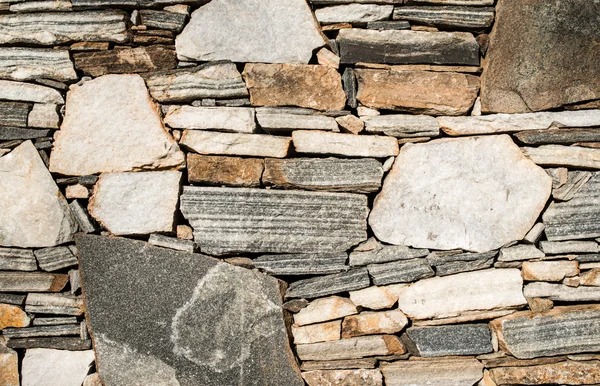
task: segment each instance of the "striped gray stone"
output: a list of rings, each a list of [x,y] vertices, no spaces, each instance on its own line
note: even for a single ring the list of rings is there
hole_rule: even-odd
[[[34,253],[39,265],[44,270],[50,272],[79,264],[77,258],[68,247],[60,246],[58,247],[53,247],[36,250]]]
[[[19,102],[10,102],[2,101],[0,104],[0,126],[25,127],[27,126],[28,115],[31,108],[31,104],[27,103]]]
[[[30,139],[40,138],[44,137],[48,137],[52,135],[52,130],[38,129],[33,129],[17,127],[8,127],[0,126],[0,140]]]
[[[67,336],[80,335],[80,328],[79,324],[61,324],[63,325],[38,326],[23,328],[7,328],[2,331],[3,335],[10,339],[15,338],[49,337],[62,336]]]
[[[62,49],[31,48],[17,47],[0,47],[0,78],[23,81],[40,78],[57,80],[58,81],[70,81],[78,79],[78,78],[69,55],[69,51]]]
[[[394,114],[382,115],[361,117],[365,123],[365,131],[372,133],[383,134],[399,138],[422,137],[435,137],[439,136],[439,125],[437,121],[434,117],[426,115]]]
[[[479,31],[491,26],[494,19],[494,7],[466,7],[444,6],[404,6],[394,8],[393,20],[403,20],[416,23],[439,27],[446,27]]]
[[[306,298],[310,299],[365,288],[370,285],[370,280],[366,268],[358,268],[335,274],[316,277],[297,281],[290,284],[286,293],[286,298]]]
[[[188,14],[154,10],[143,9],[139,11],[142,24],[148,27],[177,32],[181,31],[185,23]]]
[[[9,248],[0,248],[0,270],[36,271],[37,267],[36,261],[32,250],[25,249]]]
[[[481,253],[464,253],[460,251],[439,251],[433,252],[427,256],[427,259],[431,265],[435,267],[436,275],[441,276],[487,268],[493,265],[495,258],[498,253],[497,250]]]
[[[301,275],[330,274],[348,270],[349,268],[346,263],[348,257],[346,253],[338,253],[334,254],[292,254],[270,255],[263,255],[253,260],[254,266],[274,275]]]
[[[375,285],[384,285],[396,283],[402,283],[413,282],[419,279],[435,276],[435,273],[427,261],[427,259],[421,258],[415,258],[417,259],[403,260],[380,264],[371,264],[367,266],[368,271]]]

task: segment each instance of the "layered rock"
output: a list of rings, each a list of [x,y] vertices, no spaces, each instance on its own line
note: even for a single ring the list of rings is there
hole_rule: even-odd
[[[383,134],[399,138],[430,137],[435,137],[439,135],[439,126],[435,118],[425,115],[393,114],[395,115],[381,115],[363,118],[365,125],[365,131],[371,133]]]
[[[483,374],[483,366],[480,362],[473,358],[467,359],[457,359],[422,360],[400,361],[388,363],[382,363],[381,370],[387,386],[445,386],[449,385],[466,386],[470,386],[482,378]]]
[[[7,47],[5,48],[0,48],[0,76],[4,78],[19,80],[28,80],[38,78],[43,78],[52,79],[60,81],[71,81],[77,79],[77,75],[73,67],[68,51],[64,50],[48,49],[41,49],[14,47]]]
[[[374,335],[368,336],[351,338],[328,342],[324,342],[300,345],[296,345],[297,355],[302,360],[328,360],[351,359],[360,358],[370,356],[401,354],[406,352],[398,337],[391,335]]]
[[[170,70],[176,67],[177,63],[175,50],[166,46],[154,45],[154,46],[130,48],[122,48],[110,50],[77,53],[73,55],[76,68],[85,74],[96,77],[110,73],[114,74],[135,73],[166,70]]]
[[[499,386],[519,384],[528,384],[532,385],[541,384],[591,385],[600,382],[600,362],[596,360],[590,361],[565,361],[556,363],[522,367],[502,367],[491,369],[490,374],[491,379]]]
[[[346,4],[320,8],[315,11],[315,18],[322,24],[345,23],[363,23],[388,19],[391,15],[394,7],[390,5],[366,4]]]
[[[425,357],[434,357],[460,355],[476,355],[489,353],[493,351],[491,339],[491,333],[487,324],[460,324],[455,325],[428,327],[411,327],[406,332],[406,339],[404,341],[409,351],[415,355]]]
[[[380,158],[397,155],[399,151],[398,141],[390,137],[368,136],[357,136],[352,134],[332,133],[321,131],[303,131],[301,130],[292,132],[292,137],[295,149],[299,153],[322,154],[361,157],[367,157]]]
[[[0,98],[4,100],[22,101],[44,103],[64,104],[64,100],[61,94],[58,90],[40,85],[6,80],[0,80]]]
[[[393,20],[403,20],[436,27],[462,29],[481,31],[491,26],[494,20],[494,7],[472,7],[432,6],[407,6],[405,7],[398,7],[394,9]]]

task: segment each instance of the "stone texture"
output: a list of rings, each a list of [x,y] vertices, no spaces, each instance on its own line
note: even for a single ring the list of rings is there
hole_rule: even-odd
[[[394,7],[391,5],[365,4],[346,4],[320,8],[315,11],[315,18],[322,24],[345,23],[364,23],[373,21],[377,21],[389,19],[392,14]]]
[[[587,301],[596,302],[600,301],[600,288],[596,287],[578,286],[580,287],[572,287],[561,284],[548,283],[544,282],[536,282],[525,285],[523,292],[527,298],[540,297],[548,298],[555,301],[572,302],[580,302]]]
[[[2,47],[0,50],[0,77],[20,81],[41,78],[52,79],[60,81],[72,81],[78,78],[70,58],[68,50],[26,48],[18,47]]]
[[[362,62],[400,64],[444,64],[467,65],[479,65],[479,47],[472,34],[463,32],[429,32],[402,30],[386,30],[380,31],[376,30],[356,29],[341,29],[337,38],[340,49],[341,63],[355,63]]]
[[[62,274],[54,274],[39,272],[0,272],[0,292],[58,292],[62,290],[68,281],[68,275]]]
[[[154,104],[150,98],[143,80],[139,75],[106,75],[70,88],[67,97],[66,115],[60,129],[56,135],[50,159],[50,171],[68,175],[86,175],[101,172],[117,172],[179,167],[184,163],[185,159],[177,144],[166,131]]]
[[[60,92],[56,89],[35,84],[4,80],[0,80],[0,99],[6,100],[45,103],[63,104],[64,100]]]
[[[91,366],[94,361],[94,351],[90,350],[84,351],[75,351],[57,350],[41,348],[33,348],[26,351],[23,361],[22,368],[22,386],[36,386],[40,385],[55,386],[80,386],[88,373]]]
[[[292,137],[295,149],[299,153],[328,154],[357,157],[366,157],[381,158],[398,155],[399,150],[398,142],[394,138],[377,136],[358,136],[351,134],[332,133],[321,131],[301,131],[292,132]]]
[[[493,352],[491,332],[487,324],[460,324],[456,325],[427,327],[412,327],[406,330],[406,335],[409,340],[403,340],[409,351],[415,355],[425,357],[434,357],[460,355],[477,355]]]
[[[289,133],[295,130],[317,130],[338,131],[338,125],[335,118],[319,115],[305,115],[285,113],[267,113],[258,111],[256,118],[261,128],[265,131],[272,134],[284,134]]]
[[[402,283],[413,282],[419,279],[430,277],[436,275],[426,259],[422,258],[417,258],[415,259],[394,261],[381,264],[371,264],[367,266],[370,277],[375,285],[384,285],[396,283]]]
[[[39,348],[74,351],[79,351],[90,350],[92,347],[91,340],[84,340],[79,337],[46,337],[44,338],[25,338],[11,339],[7,342],[7,346],[14,349],[24,349]]]
[[[148,27],[164,30],[179,32],[183,28],[187,18],[187,12],[175,12],[144,9],[139,12],[142,24]]]
[[[365,288],[370,285],[369,276],[365,268],[358,268],[339,273],[325,276],[319,276],[307,279],[299,280],[291,283],[286,293],[286,298],[315,298],[345,292]]]
[[[341,80],[341,76],[335,69],[328,66],[292,64],[273,64],[247,63],[243,73],[250,95],[250,99],[253,106],[295,106],[323,110],[340,110],[344,108],[346,99]]]
[[[483,377],[483,366],[480,362],[473,358],[468,358],[462,359],[454,358],[452,359],[420,360],[400,361],[389,363],[382,363],[380,368],[387,386],[471,386]]]
[[[499,254],[498,261],[503,262],[508,262],[525,260],[536,259],[541,259],[545,257],[545,254],[533,245],[527,244],[518,244],[508,247],[502,248]]]
[[[482,253],[463,253],[459,250],[453,251],[437,251],[430,253],[427,257],[429,264],[435,267],[436,276],[444,276],[461,272],[471,271],[490,267],[494,262],[498,251],[493,251]]]
[[[0,384],[7,386],[20,386],[19,377],[20,377],[19,370],[19,360],[17,352],[13,350],[6,347],[0,346]]]
[[[378,310],[382,309],[391,308],[398,300],[399,293],[409,285],[406,284],[393,284],[395,285],[383,286],[374,286],[355,291],[350,291],[349,295],[352,302],[358,306],[374,310]]]
[[[592,172],[580,171],[572,171],[567,173],[567,180],[562,186],[558,187],[553,186],[552,195],[554,199],[561,201],[567,201],[573,198],[582,186],[586,184],[592,176]]]
[[[336,121],[340,127],[340,131],[354,134],[359,134],[364,128],[364,121],[357,117],[353,115],[347,115],[340,117],[336,118]]]
[[[28,315],[19,307],[14,305],[6,304],[0,304],[0,330],[3,330],[8,327],[19,328],[28,327],[30,323],[30,319]],[[1,364],[0,368],[2,368]],[[0,370],[0,374],[2,373]],[[2,380],[1,376],[0,380]]]
[[[598,370],[600,367],[600,361],[567,361],[556,363],[522,367],[502,367],[490,369],[490,376],[497,386],[520,384],[530,385],[547,384],[582,385],[591,385],[600,383],[600,374]]]
[[[195,241],[203,252],[217,255],[237,252],[278,253],[310,253],[343,252],[352,246],[366,239],[366,219],[368,212],[366,196],[347,193],[330,193],[295,191],[263,190],[247,188],[236,188],[189,187],[185,186],[181,198],[181,211],[194,229]]]
[[[187,160],[188,182],[193,183],[247,187],[259,187],[264,167],[264,161],[259,159],[235,157],[217,156],[199,155],[191,153],[187,155]]]
[[[28,247],[48,247],[71,241],[77,229],[76,222],[68,207],[67,201],[60,192],[34,146],[30,141],[26,141],[6,155],[0,158],[0,172],[2,179],[0,188],[0,245],[5,246]]]
[[[173,232],[174,215],[177,205],[181,176],[181,172],[175,171],[160,171],[156,172],[118,173],[103,173],[94,188],[94,194],[90,200],[89,207],[90,214],[110,232],[117,235],[147,234],[154,232]]]
[[[556,282],[561,281],[566,277],[571,277],[579,274],[578,261],[565,261],[536,261],[532,262],[528,261],[523,262],[522,271],[523,279],[527,281],[543,281]]]
[[[399,138],[428,137],[435,137],[439,135],[439,127],[437,121],[432,116],[422,115],[395,114],[393,115],[382,115],[362,118],[365,124],[365,131],[370,133],[383,134]]]
[[[366,358],[362,359],[351,359],[347,360],[325,361],[308,361],[302,362],[301,366],[301,370],[305,371],[316,370],[327,370],[350,369],[371,369],[376,367],[377,362],[377,358]]]
[[[29,127],[40,128],[46,128],[59,129],[59,117],[56,104],[35,103],[30,111],[27,120],[27,124]]]
[[[516,133],[515,136],[518,140],[528,145],[555,144],[571,144],[579,142],[600,142],[600,132],[597,128],[585,129],[586,128],[579,129],[573,128],[566,130],[562,128],[555,128],[557,129],[536,130],[524,131]]]
[[[172,128],[185,129],[214,130],[226,132],[253,133],[256,127],[254,109],[242,107],[197,107],[196,106],[171,106],[168,111],[163,121]]]
[[[181,145],[201,154],[216,154],[282,158],[287,156],[292,138],[258,134],[230,133],[224,133],[194,130],[185,130],[180,140]]]
[[[408,324],[408,320],[404,314],[398,310],[393,311],[371,312],[366,311],[356,315],[345,317],[342,326],[342,339],[365,335],[380,334],[393,334],[399,332]]]
[[[487,52],[488,61],[484,72],[481,99],[483,112],[494,112],[515,113],[546,110],[559,107],[563,105],[600,98],[600,64],[595,58],[597,47],[600,42],[600,32],[596,27],[596,20],[594,16],[600,12],[600,4],[578,0],[561,0],[550,4],[542,0],[529,0],[522,2],[506,1],[498,1],[496,8],[496,21],[490,37],[490,46]],[[580,77],[582,73],[586,74],[585,80]],[[521,20],[530,20],[525,25]]]
[[[353,386],[351,385],[372,386],[383,386],[381,372],[377,370],[357,369],[355,370],[318,370],[303,372],[302,376],[309,386],[342,385]]]
[[[295,344],[304,344],[328,341],[332,341],[340,339],[341,324],[341,320],[305,326],[292,326],[292,336],[293,334]]]
[[[374,159],[348,159],[330,158],[324,159],[302,158],[295,158],[287,160],[265,159],[265,171],[262,177],[263,184],[281,188],[296,188],[300,189],[368,193],[379,190],[383,176],[383,171],[380,162]]]
[[[449,249],[460,248],[471,251],[484,252],[498,248],[510,241],[522,239],[532,226],[545,205],[551,191],[551,178],[543,171],[526,158],[508,136],[490,136],[462,139],[442,139],[423,144],[405,144],[384,182],[383,188],[375,200],[368,222],[378,239],[390,243],[420,248]],[[451,188],[444,183],[449,179],[453,181]],[[463,197],[470,197],[467,203]]]
[[[164,385],[179,384],[183,385],[202,384],[207,386],[236,385],[266,385],[274,379],[285,384],[302,386],[302,381],[288,344],[281,305],[281,294],[277,280],[259,273],[226,264],[205,256],[153,247],[141,241],[93,236],[80,236],[76,239],[80,254],[86,305],[86,316],[93,335],[98,361],[98,370],[106,386],[129,384]],[[112,315],[116,313],[122,316],[117,322]]]
[[[300,326],[333,320],[357,313],[357,309],[353,302],[350,299],[337,296],[331,296],[326,298],[322,298],[314,300],[296,314],[294,316],[295,325]]]
[[[330,274],[348,270],[349,268],[346,264],[348,257],[346,253],[336,253],[326,254],[321,253],[317,254],[287,254],[263,255],[253,260],[253,266],[273,275],[307,275]]]
[[[432,6],[404,6],[395,8],[393,16],[393,20],[402,20],[430,26],[453,29],[477,31],[482,31],[491,26],[494,20],[494,7],[472,7]]]
[[[32,250],[28,250],[13,248],[0,248],[0,270],[34,271],[37,270],[37,266],[35,257]]]
[[[25,311],[31,313],[42,314],[65,315],[70,315],[77,316],[83,314],[83,301],[81,297],[63,293],[58,294],[34,293],[28,293],[25,304]],[[65,277],[64,284],[68,279],[66,274]],[[56,290],[58,291],[64,287],[64,285]]]
[[[523,283],[520,270],[516,269],[489,269],[480,271],[461,273],[454,275],[425,279],[412,284],[400,292],[398,308],[411,318],[416,319],[442,318],[459,315],[467,311],[500,309],[526,305],[526,300],[522,292]]]
[[[367,107],[420,114],[437,115],[464,115],[472,108],[479,90],[479,77],[468,74],[445,72],[415,71],[401,71],[370,69],[355,69],[358,82],[357,100]],[[387,118],[377,118],[382,120]],[[424,136],[420,134],[416,136]]]
[[[539,147],[526,147],[522,148],[524,154],[534,162],[539,165],[557,166],[564,166],[578,168],[600,169],[600,149],[575,146],[549,145],[544,145]]]
[[[329,360],[352,359],[360,358],[369,356],[403,354],[405,350],[398,337],[391,335],[375,335],[369,336],[351,338],[334,341],[300,345],[296,346],[297,355],[302,361],[311,360]]]
[[[177,53],[180,60],[189,60],[206,61],[226,59],[236,62],[297,63],[308,63],[314,50],[326,44],[320,32],[313,15],[307,3],[302,0],[291,0],[283,2],[276,0],[251,0],[242,2],[234,0],[216,0],[204,5],[192,13],[190,21],[176,40]]]
[[[193,253],[196,248],[194,241],[182,240],[177,238],[165,236],[160,234],[151,234],[148,240],[150,244],[161,247],[166,248]]]
[[[399,260],[408,260],[421,257],[425,257],[429,254],[429,250],[425,249],[415,249],[407,247],[403,245],[385,245],[380,243],[373,238],[355,248],[350,254],[349,264],[352,266],[358,266],[379,263],[384,263]],[[374,243],[370,246],[364,245],[374,240]]]
[[[73,266],[78,264],[77,258],[69,247],[60,246],[58,247],[54,247],[39,249],[34,252],[37,261],[41,269],[50,272]]]
[[[168,70],[174,69],[177,65],[177,60],[175,50],[167,46],[157,45],[152,46],[131,48],[121,48],[109,50],[75,53],[73,57],[75,63],[75,67],[86,75],[96,77],[107,74],[116,74],[135,73]]]
[[[588,271],[582,272],[579,277],[579,283],[580,285],[589,286],[600,286],[600,268],[595,268]]]

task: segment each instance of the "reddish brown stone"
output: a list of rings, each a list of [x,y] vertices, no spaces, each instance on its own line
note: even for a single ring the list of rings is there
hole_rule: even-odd
[[[0,330],[9,327],[26,327],[30,324],[30,319],[24,311],[19,307],[13,305],[5,304],[0,304]]]
[[[600,383],[600,361],[593,360],[584,362],[572,361],[567,361],[559,363],[534,366],[518,367],[505,367],[495,368],[490,370],[490,376],[498,386],[505,385],[528,385],[551,384],[576,385],[591,385]]]
[[[188,154],[187,158],[188,176],[189,182],[216,185],[240,186],[245,187],[255,187],[260,185],[260,180],[264,166],[263,159],[220,156],[212,156],[192,154]]]

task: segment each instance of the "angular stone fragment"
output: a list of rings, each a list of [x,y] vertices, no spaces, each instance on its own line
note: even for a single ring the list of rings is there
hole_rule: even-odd
[[[6,100],[45,103],[63,104],[64,100],[60,92],[55,89],[35,84],[4,80],[0,80],[0,99]]]
[[[54,274],[38,272],[0,272],[0,291],[5,292],[60,292],[64,287],[68,281],[68,275],[62,274]]]
[[[508,262],[524,260],[536,259],[540,259],[545,257],[545,253],[536,248],[534,245],[522,244],[518,244],[516,245],[500,249],[500,253],[497,261],[504,262]]]
[[[404,314],[397,309],[392,311],[374,312],[362,312],[357,315],[349,316],[345,317],[342,326],[342,339],[365,335],[380,334],[393,334],[399,332],[408,324],[408,320]]]
[[[180,102],[191,101],[206,98],[232,98],[248,96],[248,92],[241,76],[234,63],[222,61],[207,63],[196,67],[180,69],[169,71],[151,73],[143,75],[152,97],[160,102]]]
[[[200,155],[189,153],[187,159],[188,181],[191,183],[248,187],[259,187],[264,167],[264,161],[260,159],[234,157],[216,156]]]
[[[211,154],[234,155],[266,157],[283,158],[287,156],[292,138],[286,137],[282,137],[260,134],[224,133],[206,131],[190,130],[185,130],[180,141],[181,145],[201,154]]]
[[[302,376],[309,386],[338,385],[346,385],[350,386],[354,385],[369,386],[383,386],[381,372],[377,369],[373,370],[361,369],[355,370],[318,370],[303,372]]]
[[[315,298],[365,288],[371,284],[368,276],[366,268],[358,268],[335,274],[317,277],[296,281],[290,284],[286,293],[286,298]]]
[[[117,235],[142,234],[157,232],[169,232],[173,231],[174,214],[177,206],[181,176],[181,172],[175,171],[160,171],[156,172],[120,173],[103,173],[94,188],[94,194],[90,200],[89,207],[90,214],[110,232]]]
[[[415,249],[407,247],[403,245],[391,246],[393,245],[384,245],[376,241],[373,248],[369,248],[368,250],[360,250],[357,247],[350,255],[349,265],[356,266],[378,263],[384,263],[399,260],[407,260],[427,256],[430,250],[425,249]]]
[[[139,12],[142,24],[148,27],[177,32],[181,31],[187,18],[187,13],[181,13],[164,11],[144,9]]]
[[[55,12],[8,14],[0,15],[0,29],[4,32],[0,37],[0,44],[14,44],[21,43],[39,45],[53,45],[81,41],[108,41],[118,43],[124,43],[129,39],[126,22],[127,13],[116,10],[104,10],[102,11],[66,12]]]
[[[69,248],[62,246],[58,247],[55,247],[40,249],[34,252],[36,258],[41,269],[51,272],[78,264],[77,257],[73,254]]]
[[[302,158],[294,158],[289,160],[265,159],[265,171],[261,179],[265,185],[272,185],[276,187],[305,189],[310,190],[318,190],[366,193],[377,191],[381,185],[383,174],[380,162],[374,159],[359,159],[361,160],[330,158],[324,159]]]
[[[33,271],[37,270],[37,266],[34,254],[31,250],[12,248],[0,248],[0,270]]]
[[[450,251],[446,252],[433,252],[426,257],[431,266],[435,266],[435,271],[437,276],[444,276],[457,273],[470,271],[487,268],[493,265],[497,252],[493,251],[482,253],[463,253],[455,251]]]
[[[77,184],[73,185],[68,185],[65,190],[65,195],[67,199],[86,199],[89,197],[89,193],[88,188],[80,184]]]
[[[296,346],[297,355],[302,361],[309,360],[329,360],[352,359],[365,357],[369,356],[403,354],[405,350],[398,337],[391,335],[375,335],[373,336],[368,336],[351,338],[334,341],[300,345]]]
[[[248,63],[245,67],[243,74],[248,89],[250,93],[250,99],[253,106],[295,106],[323,110],[340,110],[344,108],[346,99],[342,86],[341,75],[332,67],[317,65]]]
[[[578,261],[565,261],[541,261],[531,262],[529,261],[523,262],[522,269],[523,279],[527,281],[543,281],[556,282],[561,281],[566,277],[572,277],[579,274]]]
[[[600,286],[600,268],[595,268],[588,271],[586,271],[580,274],[579,279],[579,284],[585,286]]]
[[[227,132],[253,133],[256,127],[254,109],[242,107],[204,107],[182,106],[171,106],[168,111],[164,119],[165,123],[173,128],[184,129],[215,130]]]
[[[417,258],[415,259],[396,261],[380,264],[371,264],[367,266],[370,277],[375,285],[384,285],[388,284],[413,282],[419,279],[430,277],[435,275],[435,273],[427,261],[427,259],[421,258]]]
[[[46,128],[59,129],[59,122],[60,118],[57,112],[57,104],[35,103],[28,115],[27,122],[28,127],[40,128]]]
[[[423,144],[410,144],[404,145],[384,183],[383,189],[376,198],[369,219],[370,225],[378,239],[385,242],[422,248],[447,249],[459,248],[477,252],[484,252],[498,248],[508,242],[522,239],[531,228],[550,195],[551,179],[546,173],[524,157],[518,148],[507,135],[457,139],[442,139]],[[451,190],[445,183],[449,178],[453,181]],[[463,201],[464,196],[470,198],[468,202]]]
[[[516,269],[489,269],[481,271],[461,273],[455,275],[425,279],[410,285],[400,293],[398,308],[411,318],[416,319],[442,318],[459,315],[467,311],[500,309],[526,305],[526,300],[522,292],[523,283],[520,270]]]
[[[573,302],[580,302],[587,301],[596,302],[600,301],[600,288],[596,287],[580,286],[575,288],[561,284],[548,283],[542,282],[536,282],[524,285],[523,294],[528,298],[537,297],[546,297],[554,301]]]
[[[106,75],[84,83],[72,86],[67,96],[66,114],[61,128],[56,135],[50,159],[50,171],[68,175],[87,175],[102,172],[115,172],[162,168],[173,168],[181,166],[186,161],[177,144],[165,130],[157,110],[149,96],[143,80],[140,75]]]
[[[565,201],[572,199],[582,186],[586,184],[593,175],[591,172],[577,171],[567,172],[567,180],[562,186],[558,187],[553,187],[552,195],[556,200]]]
[[[115,74],[134,73],[154,71],[170,70],[176,68],[177,62],[175,50],[166,46],[156,45],[152,46],[131,48],[122,48],[110,50],[76,53],[73,56],[76,68],[85,74],[96,77],[110,73]]]
[[[524,154],[534,162],[539,165],[558,166],[564,166],[578,168],[600,169],[600,149],[590,148],[575,146],[549,145],[544,145],[536,148],[532,147],[526,147],[522,148]]]
[[[23,328],[29,326],[30,322],[29,316],[19,307],[14,305],[4,304],[0,304],[0,330],[4,330],[4,329],[8,327],[17,328]],[[3,336],[7,332],[3,331]],[[2,368],[0,364],[0,369]],[[0,370],[0,374],[2,373]],[[0,380],[2,380],[1,376]],[[0,348],[1,351],[1,345]]]
[[[349,291],[350,299],[358,306],[375,310],[390,308],[398,301],[399,293],[409,285],[407,284],[393,284],[395,285],[383,286],[374,286],[355,291]]]
[[[293,334],[295,344],[304,344],[328,341],[340,340],[341,320],[334,321],[304,326],[292,326],[292,336]]]
[[[72,213],[75,218],[81,232],[87,233],[91,233],[96,230],[96,226],[89,217],[87,210],[78,200],[73,200],[69,205]]]
[[[340,64],[340,58],[333,52],[326,48],[322,48],[316,53],[318,64],[323,65],[329,66],[333,68],[338,69]]]
[[[387,30],[383,31],[351,28],[340,30],[337,39],[340,49],[341,63],[350,63],[366,62],[375,63],[406,64],[444,64],[467,65],[479,65],[479,47],[472,34],[463,32],[428,32],[401,30]]]
[[[594,59],[600,39],[600,32],[596,27],[596,19],[592,16],[600,13],[600,4],[582,1],[564,0],[549,4],[542,0],[528,0],[524,2],[499,1],[496,7],[496,22],[490,37],[490,46],[487,52],[487,64],[483,76],[483,83],[481,99],[483,112],[495,112],[514,113],[547,110],[559,107],[563,105],[600,98],[600,63]],[[577,44],[572,43],[581,37],[581,31],[588,31],[585,38]],[[587,73],[586,79],[582,81],[581,73]],[[541,6],[545,8],[543,13],[538,12]],[[521,20],[530,20],[526,26]]]
[[[71,241],[77,228],[75,221],[69,210],[67,202],[59,190],[31,141],[26,141],[6,155],[0,158],[0,173],[3,177],[0,181],[0,239],[0,245],[5,246],[30,247],[47,247]]]
[[[0,77],[10,79],[22,81],[40,78],[52,79],[60,81],[69,81],[77,79],[78,77],[74,69],[67,50],[48,49],[13,47],[2,47],[0,50]]]
[[[473,358],[463,359],[452,359],[420,360],[400,361],[388,363],[382,363],[380,367],[386,386],[471,386],[483,377],[483,366],[480,362]]]
[[[195,241],[203,252],[216,255],[238,252],[277,253],[319,253],[342,252],[366,239],[366,219],[368,212],[366,196],[356,194],[269,190],[242,188],[189,187],[185,186],[181,198],[181,211],[194,229]]]
[[[0,345],[0,384],[7,386],[20,386],[19,377],[19,360],[17,352],[6,347]]]
[[[282,134],[291,132],[295,130],[317,130],[338,131],[338,126],[336,120],[332,117],[317,115],[305,115],[281,113],[264,113],[258,112],[256,118],[261,128],[265,131],[272,134]]]
[[[38,317],[33,320],[33,326],[44,326],[55,325],[74,324],[72,325],[78,324],[77,317],[44,317],[40,318]]]
[[[13,4],[10,5],[10,12],[26,12],[49,11],[68,11],[72,10],[71,2],[67,0],[43,1],[31,1]]]
[[[263,255],[253,260],[254,266],[272,275],[303,275],[330,274],[348,270],[349,268],[346,263],[348,257],[346,253],[338,253],[336,254],[291,254]]]
[[[349,4],[345,5],[342,5],[320,8],[315,11],[315,18],[322,24],[345,23],[364,23],[374,21],[386,20],[391,16],[394,8],[392,5],[362,4]]]
[[[149,238],[148,243],[160,247],[167,248],[182,251],[193,253],[196,248],[194,242],[187,240],[181,240],[177,238],[170,237],[158,234],[152,234]]]
[[[22,368],[22,386],[54,385],[73,386],[81,386],[82,383],[94,361],[94,350],[80,351],[74,351],[58,350],[39,348],[34,348],[26,351],[23,361]]]
[[[326,154],[360,157],[367,157],[380,158],[397,155],[399,150],[398,141],[391,137],[369,136],[358,136],[351,134],[345,134],[331,133],[320,131],[294,131],[292,134],[295,150],[299,153]]]
[[[357,98],[363,105],[374,108],[406,112],[418,114],[439,115],[464,115],[472,108],[479,90],[479,78],[469,74],[443,72],[415,71],[401,71],[366,69],[355,69],[358,81],[358,89]],[[432,124],[428,122],[428,130],[421,133],[417,131],[414,136],[428,136],[432,133],[439,134],[439,129],[429,128]],[[381,115],[376,121],[384,121],[391,119]],[[403,130],[415,130],[414,124]],[[413,117],[412,121],[418,119]]]
[[[418,356],[427,357],[434,357],[460,355],[478,355],[493,352],[490,329],[487,324],[457,324],[459,325],[428,327],[412,327],[407,330],[406,334],[409,339],[403,341],[411,353]]]
[[[434,117],[423,115],[412,115],[397,114],[393,115],[382,115],[363,118],[366,132],[389,135],[398,138],[422,137],[426,136],[431,137],[435,137],[439,135],[439,127],[437,122]]]
[[[21,306],[24,305],[25,301],[26,295],[21,295],[5,293],[0,293],[0,303],[15,305]]]
[[[296,314],[294,316],[295,325],[300,326],[322,322],[340,318],[357,313],[358,312],[356,307],[350,299],[337,296],[331,296],[326,298],[322,298],[314,300]]]
[[[341,131],[353,134],[359,134],[363,130],[364,126],[364,121],[357,117],[353,115],[348,115],[336,118],[336,121],[340,127]]]
[[[86,378],[85,378],[82,386],[103,386],[102,381],[98,373],[94,373],[86,376]]]
[[[393,20],[403,20],[431,26],[455,29],[477,31],[481,31],[491,26],[494,19],[494,7],[461,7],[441,6],[404,6],[395,8],[393,16]]]
[[[490,376],[497,386],[520,384],[530,385],[547,384],[588,385],[598,384],[600,382],[599,361],[565,361],[557,363],[523,367],[519,366],[515,367],[502,367],[490,369]]]
[[[193,12],[190,21],[176,40],[176,45],[179,59],[205,61],[226,59],[236,62],[297,63],[308,63],[314,50],[324,45],[324,39],[317,27],[315,20],[307,3],[302,0],[293,0],[282,2],[275,0],[251,0],[242,2],[234,0],[219,0],[212,1]]]
[[[154,385],[199,384],[213,386],[238,384],[251,385],[267,384],[273,379],[294,386],[302,386],[302,381],[287,341],[278,280],[259,273],[233,266],[199,254],[192,254],[153,247],[144,242],[118,238],[105,238],[97,236],[80,236],[76,240],[80,254],[86,305],[86,314],[95,342],[99,374],[107,386],[137,384]],[[113,318],[114,312],[123,316],[120,323]]]

